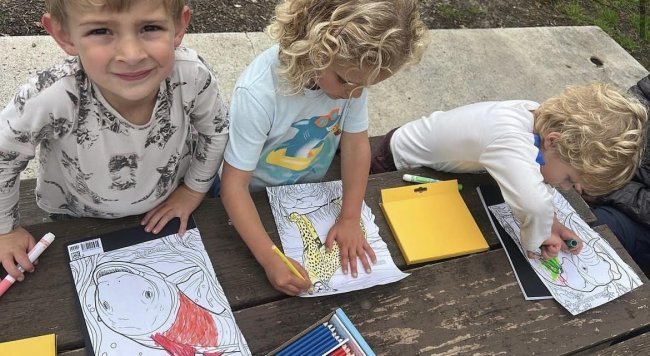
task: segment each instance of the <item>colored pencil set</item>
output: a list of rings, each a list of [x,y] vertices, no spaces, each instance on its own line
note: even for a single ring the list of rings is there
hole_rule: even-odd
[[[345,344],[350,340],[341,338],[336,331],[336,329],[332,324],[325,322],[312,329],[301,337],[294,341],[281,351],[277,353],[277,356],[308,355],[317,355],[321,356],[328,355],[352,355]]]
[[[268,355],[281,356],[297,355],[306,356],[375,356],[375,354],[349,319],[342,309],[338,308],[333,312],[273,351]]]

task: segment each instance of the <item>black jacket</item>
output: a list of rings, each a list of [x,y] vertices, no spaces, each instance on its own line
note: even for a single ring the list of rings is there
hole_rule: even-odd
[[[623,212],[635,220],[650,227],[650,124],[646,124],[646,147],[643,160],[633,179],[627,185],[616,191],[599,199],[603,204],[612,206]],[[629,90],[633,93],[638,96],[639,100],[645,104],[650,112],[650,74],[642,79],[634,86]]]

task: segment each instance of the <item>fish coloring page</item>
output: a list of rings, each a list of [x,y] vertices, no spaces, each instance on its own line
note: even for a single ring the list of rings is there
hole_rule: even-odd
[[[371,265],[372,273],[366,273],[359,259],[357,263],[358,276],[354,279],[349,272],[345,274],[341,270],[338,245],[335,243],[331,251],[327,251],[324,244],[329,230],[335,223],[341,210],[342,194],[342,181],[299,184],[266,188],[274,218],[285,255],[299,262],[308,273],[312,286],[312,292],[300,295],[304,297],[322,296],[347,292],[395,282],[409,275],[401,272],[394,263],[385,243],[380,237],[378,228],[374,222],[375,217],[364,201],[362,208],[360,226],[377,258],[377,264]]]
[[[565,226],[577,234],[584,242],[582,250],[577,256],[562,250],[558,256],[547,260],[527,259],[539,277],[551,293],[554,298],[573,315],[578,314],[606,303],[640,286],[642,282],[633,270],[618,255],[605,239],[596,232],[580,217],[569,203],[558,191],[554,190],[553,200],[557,219]],[[500,224],[514,240],[522,254],[526,254],[520,244],[520,231],[519,224],[506,202],[488,207]]]
[[[251,355],[248,346],[235,321],[230,306],[218,281],[201,239],[199,231],[196,227],[188,226],[188,231],[181,237],[172,231],[178,231],[178,227],[170,223],[158,236],[136,244],[111,250],[107,245],[115,245],[116,240],[137,240],[137,236],[146,234],[142,227],[124,230],[122,236],[118,232],[68,245],[70,266],[87,330],[87,335],[95,355],[101,356],[122,355]]]

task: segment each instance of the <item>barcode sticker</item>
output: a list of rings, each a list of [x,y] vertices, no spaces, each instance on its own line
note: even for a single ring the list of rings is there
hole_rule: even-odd
[[[90,240],[69,245],[68,249],[70,261],[73,261],[87,257],[102,253],[104,252],[102,242],[101,244],[101,239],[97,238],[97,239]]]

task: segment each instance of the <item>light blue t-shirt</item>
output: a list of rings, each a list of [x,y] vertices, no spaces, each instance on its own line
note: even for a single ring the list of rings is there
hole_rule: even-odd
[[[304,95],[287,95],[283,93],[283,79],[277,76],[276,71],[279,65],[278,53],[279,47],[275,45],[262,53],[249,65],[239,78],[234,90],[231,102],[229,140],[224,156],[225,161],[237,169],[253,172],[250,185],[250,191],[261,190],[268,186],[272,186],[319,181],[327,171],[339,145],[342,131],[353,133],[366,131],[368,127],[367,90],[358,99],[331,99],[321,90],[304,90]]]

